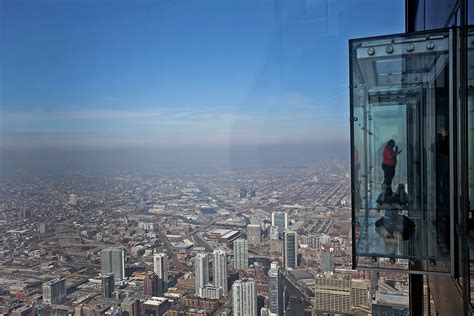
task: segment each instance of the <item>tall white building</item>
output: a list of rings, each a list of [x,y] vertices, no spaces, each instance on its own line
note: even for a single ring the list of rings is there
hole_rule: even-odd
[[[225,295],[228,291],[227,278],[228,274],[227,259],[227,254],[225,250],[220,249],[216,249],[213,253],[213,282],[214,286],[222,289],[223,295]]]
[[[283,310],[282,297],[282,284],[279,268],[278,262],[272,262],[271,267],[268,272],[268,300],[269,298],[268,306],[269,312],[275,315],[281,315]]]
[[[233,303],[233,316],[257,316],[257,300],[256,281],[253,279],[242,279],[235,281],[232,287]]]
[[[42,290],[43,299],[43,303],[48,304],[61,304],[66,295],[66,283],[64,278],[58,278],[60,279],[55,279],[45,283],[43,283]]]
[[[297,233],[294,231],[290,231],[288,230],[284,232],[284,246],[283,244],[284,264],[285,268],[296,268],[297,266],[298,244],[298,240]]]
[[[288,229],[288,214],[285,212],[272,212],[272,226],[274,226],[278,227],[278,231],[280,239],[284,235],[284,231]]]
[[[123,249],[117,248],[107,248],[101,251],[101,274],[103,275],[111,273],[114,273],[114,278],[122,281],[125,277],[125,253]]]
[[[249,254],[248,253],[249,245],[248,241],[242,238],[238,238],[240,239],[235,240],[233,244],[234,262],[234,268],[237,269],[247,269],[248,265]]]
[[[153,256],[154,270],[155,274],[159,277],[158,291],[161,295],[166,292],[168,284],[168,270],[169,268],[168,257],[166,253],[158,253]]]
[[[77,205],[77,196],[74,194],[70,194],[69,199],[69,204],[71,205],[75,205],[73,206]]]
[[[209,258],[208,254],[204,253],[198,253],[195,258],[195,286],[196,296],[203,297],[203,289],[209,282]]]

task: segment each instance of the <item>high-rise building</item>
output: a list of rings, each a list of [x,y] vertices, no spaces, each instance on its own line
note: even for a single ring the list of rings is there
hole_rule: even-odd
[[[259,244],[261,241],[261,229],[260,225],[256,224],[249,224],[247,227],[247,239],[249,243],[249,244],[254,245]]]
[[[144,294],[146,295],[157,296],[160,294],[159,291],[159,280],[158,276],[154,273],[150,273],[145,276],[144,281]]]
[[[240,198],[242,199],[247,197],[248,191],[246,188],[240,188]]]
[[[248,261],[249,257],[248,250],[249,244],[248,246],[248,241],[242,238],[238,238],[240,239],[235,240],[233,244],[234,262],[234,268],[237,269],[247,269],[248,265]]]
[[[158,276],[159,280],[158,291],[161,295],[166,292],[168,284],[168,255],[165,253],[158,253],[153,256],[154,270],[155,274]]]
[[[232,287],[233,303],[233,316],[257,316],[257,300],[256,281],[253,279],[242,279],[235,281]]]
[[[101,274],[104,275],[111,273],[115,274],[114,275],[115,279],[119,280],[123,280],[125,277],[125,254],[123,249],[117,248],[107,248],[101,251]]]
[[[127,298],[121,303],[122,313],[123,311],[123,316],[139,316],[139,312],[140,302],[138,299],[128,298]]]
[[[43,299],[43,303],[48,304],[61,304],[63,300],[66,296],[66,282],[64,278],[58,278],[45,283],[43,283],[42,290]]]
[[[203,297],[202,294],[202,290],[209,282],[209,258],[208,254],[204,253],[198,253],[195,258],[195,286],[196,296]]]
[[[276,226],[278,229],[278,233],[280,238],[282,238],[284,231],[288,229],[288,214],[285,212],[273,212],[272,215],[272,226]]]
[[[334,268],[334,260],[333,255],[327,247],[320,252],[320,262],[321,272],[333,272]]]
[[[369,306],[369,280],[352,280],[350,276],[342,275],[335,275],[330,277],[319,277],[315,279],[315,294],[314,311],[320,313],[351,313],[355,311],[354,309],[363,310],[368,310]]]
[[[225,250],[221,249],[216,249],[213,253],[213,283],[215,287],[221,288],[224,296],[228,291],[228,273],[227,258],[227,254]]]
[[[101,276],[102,290],[102,291],[104,298],[111,298],[113,293],[115,284],[114,279],[114,275],[113,273],[109,273]]]
[[[329,278],[323,277],[315,279],[315,296],[314,309],[316,312],[351,313],[352,308],[351,303],[351,284],[350,277],[346,276],[338,276],[333,278]]]
[[[271,267],[268,272],[268,308],[271,313],[277,315],[281,315],[283,306],[282,301],[282,284],[279,268],[278,262],[272,262]]]
[[[298,263],[297,259],[298,253],[298,239],[297,234],[296,232],[288,230],[284,232],[283,251],[284,259],[284,264],[285,268],[293,268],[297,267]]]
[[[251,197],[256,197],[256,190],[253,188],[249,190],[249,197],[253,198]]]
[[[40,222],[39,227],[40,234],[44,234],[48,233],[48,224],[46,223],[41,223]]]
[[[77,196],[74,194],[70,194],[69,199],[69,204],[74,206],[77,205]]]

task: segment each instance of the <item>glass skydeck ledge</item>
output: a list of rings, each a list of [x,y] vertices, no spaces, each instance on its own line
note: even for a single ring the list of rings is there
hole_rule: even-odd
[[[352,180],[353,201],[352,205],[353,243],[353,261],[356,268],[401,270],[412,273],[450,273],[450,234],[451,224],[449,177],[449,135],[451,131],[450,118],[452,72],[451,65],[451,34],[447,31],[386,36],[351,40],[350,45]]]

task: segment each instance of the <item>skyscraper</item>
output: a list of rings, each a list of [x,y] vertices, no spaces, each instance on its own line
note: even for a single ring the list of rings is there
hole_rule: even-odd
[[[366,280],[352,280],[350,276],[340,275],[335,275],[331,277],[319,277],[315,279],[315,297],[314,310],[315,312],[332,313],[349,313],[354,312],[354,308],[368,309],[369,287],[369,282]]]
[[[147,274],[144,279],[144,294],[146,295],[157,296],[160,294],[158,289],[159,285],[159,280],[158,276],[154,273],[150,273],[152,274]]]
[[[110,274],[103,275],[101,276],[102,290],[102,291],[104,298],[111,298],[114,290],[114,274],[112,273],[108,273]]]
[[[114,274],[115,279],[122,280],[125,278],[125,259],[124,250],[119,248],[107,248],[101,251],[101,274],[104,275],[111,273],[115,273]]]
[[[261,229],[260,225],[256,224],[249,224],[247,227],[247,239],[249,243],[250,244],[255,245],[261,242]]]
[[[288,230],[284,232],[284,243],[283,247],[284,255],[284,264],[285,268],[295,268],[297,265],[298,245],[297,234],[296,232]]]
[[[330,249],[326,248],[320,252],[320,262],[321,272],[333,272],[334,268],[334,263],[333,254],[328,250]]]
[[[277,315],[281,315],[283,306],[282,301],[282,290],[281,279],[278,262],[272,262],[271,267],[268,272],[268,300],[269,298],[268,307],[270,312]]]
[[[253,279],[243,279],[235,281],[232,287],[233,303],[233,316],[257,316],[257,302],[256,281]]]
[[[272,226],[274,226],[278,227],[278,231],[280,239],[283,235],[285,230],[288,229],[288,214],[285,212],[273,212],[272,215]]]
[[[246,269],[248,266],[248,241],[242,238],[238,238],[240,239],[235,240],[233,244],[234,262],[234,268],[237,269]]]
[[[228,275],[227,258],[227,254],[225,250],[221,249],[216,249],[213,253],[213,282],[214,286],[222,289],[223,295],[225,295],[228,291],[227,277]]]
[[[128,298],[121,303],[122,310],[123,312],[123,316],[138,316],[139,314],[139,308],[140,302],[138,299]]]
[[[74,194],[70,194],[69,199],[69,204],[74,206],[77,205],[77,196]]]
[[[208,254],[204,253],[198,253],[195,258],[195,286],[196,296],[203,297],[202,294],[202,290],[206,285],[209,281],[209,258]]]
[[[167,289],[168,281],[168,257],[166,253],[158,253],[153,256],[154,268],[154,270],[155,274],[159,277],[158,292],[161,294],[165,293]]]
[[[43,299],[43,303],[48,304],[61,304],[66,295],[66,283],[64,278],[58,278],[45,283],[43,283],[42,290]]]

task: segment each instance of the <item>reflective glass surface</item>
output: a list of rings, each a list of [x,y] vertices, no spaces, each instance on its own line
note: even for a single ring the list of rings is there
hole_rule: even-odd
[[[426,29],[430,29],[441,28],[445,26],[458,0],[425,0],[425,17]]]
[[[468,181],[469,187],[468,195],[469,199],[468,204],[468,229],[469,233],[468,237],[469,259],[469,278],[471,304],[474,304],[474,223],[474,42],[474,29],[468,30],[467,51],[467,121],[468,129],[467,127],[468,159],[467,163],[468,165]]]
[[[449,52],[450,40],[447,32],[433,32],[421,35],[398,35],[354,40],[350,41],[351,57],[351,91],[354,195],[353,215],[354,235],[354,251],[357,267],[368,267],[443,273],[449,271],[450,244],[449,235],[450,224],[449,195],[449,102],[450,98],[449,75]]]

